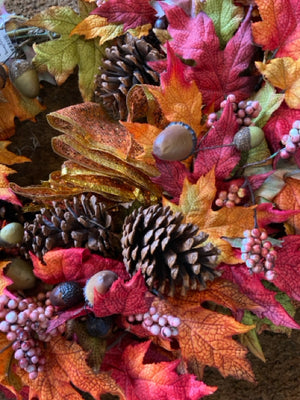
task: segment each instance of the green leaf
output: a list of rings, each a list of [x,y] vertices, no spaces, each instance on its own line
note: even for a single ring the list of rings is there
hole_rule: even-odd
[[[92,100],[94,92],[94,80],[104,54],[105,46],[99,46],[97,39],[87,40],[82,36],[76,35],[70,35],[71,31],[85,18],[88,13],[89,8],[81,6],[83,15],[79,15],[69,7],[54,7],[49,8],[30,19],[27,24],[58,33],[61,37],[50,41],[35,45],[34,48],[36,54],[33,60],[34,65],[40,70],[48,70],[55,78],[58,85],[62,85],[78,65],[79,69],[78,71],[79,79],[79,88],[84,101],[88,101]]]
[[[266,361],[263,351],[260,344],[256,329],[252,329],[252,330],[240,335],[240,338],[241,344],[247,347],[251,353],[257,357],[264,362]],[[255,316],[249,311],[245,310],[244,315],[242,321],[243,324],[247,325],[251,325],[255,324],[258,318]]]
[[[258,117],[253,120],[255,125],[262,128],[267,122],[275,110],[279,108],[284,99],[284,93],[278,94],[273,86],[268,81],[255,95],[251,100],[258,100],[262,108],[262,109]]]
[[[207,0],[203,6],[203,11],[213,20],[217,36],[219,37],[221,48],[225,48],[226,44],[234,34],[244,16],[244,12],[242,7],[235,6],[231,0]]]

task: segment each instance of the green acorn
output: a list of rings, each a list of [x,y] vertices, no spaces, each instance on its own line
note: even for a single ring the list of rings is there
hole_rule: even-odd
[[[240,151],[248,151],[253,148],[257,147],[263,140],[265,136],[264,135],[264,131],[260,128],[256,126],[251,126],[247,127],[244,127],[239,130],[235,135],[233,141],[233,145]]]
[[[14,282],[9,286],[9,290],[21,290],[30,289],[34,287],[36,282],[36,278],[33,273],[32,265],[25,261],[20,258],[14,258],[8,266],[5,271],[5,275]]]
[[[23,225],[17,222],[11,222],[3,227],[0,232],[0,245],[4,246],[4,247],[17,245],[17,244],[21,243],[23,239],[24,231]]]
[[[23,95],[29,98],[36,98],[39,94],[40,88],[38,74],[32,64],[26,60],[20,59],[16,59],[11,63],[10,68],[10,78],[12,82],[18,91]]]

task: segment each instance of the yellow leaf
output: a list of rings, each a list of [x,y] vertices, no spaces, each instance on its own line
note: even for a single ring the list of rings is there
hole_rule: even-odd
[[[295,109],[300,109],[300,60],[295,61],[290,57],[285,57],[283,58],[276,58],[272,60],[267,64],[260,62],[255,62],[256,66],[261,73],[265,76],[272,85],[281,89],[285,91],[285,100],[288,106]]]
[[[174,121],[181,121],[191,126],[194,131],[195,131],[198,135],[201,127],[200,123],[201,119],[202,99],[202,95],[194,81],[190,82],[188,85],[181,80],[178,76],[175,69],[173,69],[168,84],[165,88],[152,86],[147,86],[149,90],[157,99],[165,117],[171,122]]]
[[[12,165],[18,163],[28,162],[32,161],[28,158],[24,156],[19,156],[13,153],[6,149],[6,147],[12,142],[8,141],[0,141],[0,163],[3,164],[8,165]]]

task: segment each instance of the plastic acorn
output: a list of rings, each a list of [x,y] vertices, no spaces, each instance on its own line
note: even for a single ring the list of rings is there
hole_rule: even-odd
[[[82,289],[78,282],[73,281],[69,281],[65,282],[60,282],[51,292],[49,297],[51,304],[62,309],[65,309],[73,307],[84,301],[83,293]]]
[[[5,270],[5,275],[13,281],[13,284],[9,285],[8,288],[10,290],[21,290],[30,289],[34,287],[36,283],[36,278],[34,274],[33,275],[33,270],[32,265],[25,261],[20,258],[14,258]]]
[[[40,88],[38,74],[32,64],[26,60],[20,59],[15,59],[10,65],[10,78],[12,82],[18,91],[25,96],[29,98],[36,98],[39,94]]]
[[[196,149],[197,139],[196,133],[194,131],[190,126],[182,122],[171,122],[156,138],[153,145],[153,154],[162,160],[169,161],[180,161],[185,159],[192,155]]]
[[[239,130],[235,135],[233,140],[233,144],[238,150],[243,151],[248,151],[253,148],[257,147],[263,140],[265,136],[264,135],[264,131],[260,128],[256,126],[250,126],[248,127],[244,127]]]
[[[84,296],[86,301],[92,306],[93,306],[94,302],[94,290],[96,290],[101,294],[103,294],[107,292],[110,288],[114,281],[118,279],[118,275],[112,271],[108,270],[103,270],[93,275],[87,282],[84,288]]]
[[[14,246],[22,242],[23,240],[24,230],[23,225],[17,222],[11,222],[3,227],[0,232],[0,246],[9,247]]]

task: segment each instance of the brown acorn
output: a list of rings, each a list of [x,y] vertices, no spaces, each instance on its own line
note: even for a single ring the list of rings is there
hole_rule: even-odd
[[[250,126],[248,127],[244,127],[239,130],[235,135],[233,141],[233,145],[240,151],[248,151],[253,148],[257,147],[262,141],[264,138],[264,133],[262,129],[256,126]]]
[[[84,294],[86,301],[91,305],[95,304],[94,303],[94,290],[96,290],[101,294],[103,294],[107,292],[110,288],[114,281],[118,279],[118,275],[112,271],[108,270],[103,270],[93,275],[87,282],[84,288]]]
[[[73,307],[84,301],[83,292],[81,286],[77,282],[71,281],[62,282],[55,287],[51,292],[49,298],[52,304],[53,305],[58,307],[62,309],[65,309]]]
[[[15,59],[10,65],[10,78],[12,82],[18,91],[23,95],[29,98],[34,98],[38,96],[40,88],[38,74],[34,67],[33,67],[31,63],[26,60],[20,59]]]
[[[171,122],[156,138],[153,145],[153,154],[162,160],[169,161],[180,161],[185,159],[192,155],[196,149],[197,139],[196,133],[194,131],[190,126],[182,122]]]

